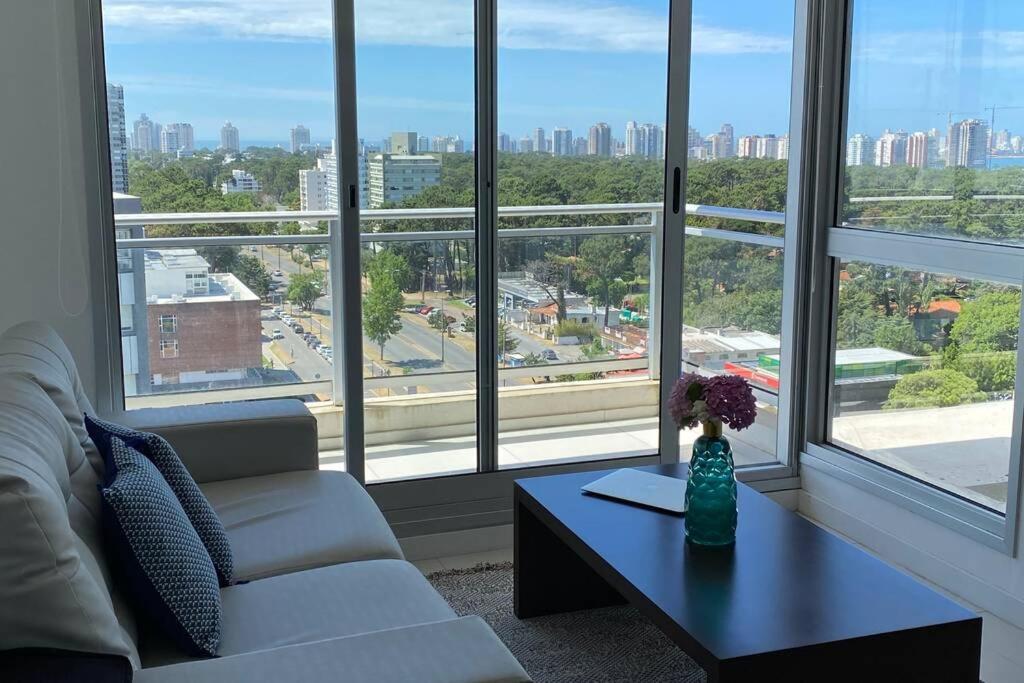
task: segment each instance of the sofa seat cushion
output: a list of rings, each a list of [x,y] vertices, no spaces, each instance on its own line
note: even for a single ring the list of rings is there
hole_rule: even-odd
[[[175,495],[152,462],[118,437],[110,437],[111,468],[115,473],[112,481],[102,490],[104,524],[108,531],[110,544],[137,610],[146,614],[185,652],[198,656],[213,656],[217,652],[221,626],[221,599],[216,572],[209,555]]]
[[[156,434],[136,430],[103,420],[87,414],[85,420],[87,431],[104,458],[106,469],[105,481],[109,482],[113,474],[110,465],[112,458],[111,438],[116,436],[136,449],[152,462],[169,485],[209,554],[215,568],[220,586],[233,584],[233,560],[230,544],[220,519],[170,444],[162,437]]]
[[[455,613],[412,564],[398,560],[376,560],[337,565],[263,579],[222,589],[223,626],[218,654],[223,657],[290,645],[453,618]],[[143,638],[143,666],[149,666],[185,660],[163,640]]]
[[[187,680],[191,683],[222,683],[229,681],[265,682],[300,681],[307,683],[410,683],[528,683],[530,678],[500,640],[478,616],[461,618],[285,647],[249,654],[141,670],[135,674],[134,683],[174,683]]]
[[[380,511],[365,490],[350,475],[341,472],[305,470],[201,484],[201,488],[224,524],[233,553],[235,580],[253,580],[306,569],[366,559],[403,559],[402,550]]]

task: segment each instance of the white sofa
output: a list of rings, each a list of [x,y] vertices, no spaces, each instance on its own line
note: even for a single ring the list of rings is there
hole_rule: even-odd
[[[287,400],[129,412],[128,424],[162,434],[175,448],[222,519],[232,545],[236,578],[247,582],[222,589],[222,638],[217,659],[191,659],[146,627],[120,590],[103,548],[98,488],[103,464],[84,428],[82,414],[92,411],[67,348],[51,328],[27,322],[0,335],[0,670],[15,674],[13,680],[133,680],[141,683],[259,681],[344,681],[348,683],[488,683],[528,681],[528,676],[488,626],[477,617],[458,617],[412,564],[408,563],[384,518],[362,486],[345,473],[318,470],[316,422],[301,402]]]

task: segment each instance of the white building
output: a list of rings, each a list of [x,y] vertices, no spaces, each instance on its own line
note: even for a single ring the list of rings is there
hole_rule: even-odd
[[[757,148],[760,137],[755,135],[747,135],[739,138],[737,146],[737,156],[741,158],[755,158],[757,155]]]
[[[758,138],[756,154],[757,158],[768,159],[778,159],[778,138],[773,134],[767,134]]]
[[[233,169],[231,178],[220,185],[222,194],[239,193],[258,193],[261,189],[261,184],[256,178],[246,171],[238,169]]]
[[[664,150],[665,144],[663,127],[652,123],[645,123],[640,128],[640,148],[638,153],[645,158],[650,159],[659,159],[664,157]],[[628,154],[628,142],[626,154]]]
[[[846,164],[849,166],[856,166],[871,165],[873,162],[873,152],[874,142],[871,136],[861,133],[857,133],[850,137],[847,144]]]
[[[874,155],[874,165],[885,167],[905,165],[907,160],[907,134],[903,131],[891,131],[887,129],[881,137],[875,142]]]
[[[375,154],[368,160],[369,208],[377,208],[386,203],[399,203],[410,197],[416,196],[425,189],[440,182],[441,162],[438,158],[428,155]]]
[[[109,141],[111,164],[112,191],[126,194],[128,187],[128,145],[124,104],[123,86],[106,83]]]
[[[237,128],[230,121],[226,121],[220,132],[220,149],[230,152],[236,152],[240,151],[239,133]]]
[[[143,153],[152,151],[158,147],[159,143],[158,138],[154,146],[155,130],[154,122],[149,119],[145,113],[141,113],[139,118],[133,124],[132,149]]]
[[[327,210],[336,211],[339,207],[339,193],[337,183],[338,176],[337,161],[333,140],[331,151],[318,160],[315,168],[299,170],[300,209],[314,211]],[[368,198],[367,175],[367,159],[365,154],[359,154],[358,159],[358,183],[357,190],[360,208],[367,208]]]
[[[290,151],[293,153],[302,151],[303,147],[310,145],[310,130],[301,124],[299,124],[290,130]]]
[[[965,119],[952,124],[949,128],[947,139],[947,166],[956,166],[972,168],[985,168],[987,164],[988,135],[989,127],[985,121],[978,119]]]
[[[636,156],[641,154],[642,145],[640,139],[640,129],[636,121],[631,120],[626,123],[625,148],[625,154],[628,156]]]

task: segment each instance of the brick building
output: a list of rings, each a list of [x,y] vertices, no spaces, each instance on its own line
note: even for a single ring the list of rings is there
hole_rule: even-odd
[[[252,371],[262,366],[260,299],[231,273],[209,273],[209,264],[193,249],[146,251],[146,277],[149,366],[153,385],[202,383],[244,380]]]

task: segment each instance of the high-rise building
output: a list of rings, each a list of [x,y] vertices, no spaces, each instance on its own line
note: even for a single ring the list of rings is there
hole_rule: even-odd
[[[188,123],[174,123],[167,126],[176,130],[178,142],[178,149],[183,149],[187,151],[194,151],[194,135],[193,126]]]
[[[226,121],[222,127],[220,133],[220,149],[225,151],[237,153],[240,149],[239,135],[238,130],[230,121]]]
[[[570,156],[574,154],[572,130],[568,128],[560,127],[554,129],[552,135],[552,154],[555,156]]]
[[[431,149],[430,137],[423,135],[419,135],[417,138],[417,144],[416,148],[418,153],[424,153]]]
[[[300,209],[305,211],[334,210],[339,209],[338,172],[335,143],[332,139],[331,150],[318,159],[314,169],[304,169],[299,171]],[[361,151],[358,157],[358,171],[357,188],[360,208],[367,208],[368,197],[367,176],[367,158]]]
[[[612,150],[611,127],[606,123],[600,122],[590,127],[588,138],[588,154],[604,157],[612,157]]]
[[[928,167],[929,157],[929,137],[927,133],[919,131],[911,134],[907,137],[906,146],[906,165],[919,168],[924,168]]]
[[[688,156],[692,157],[696,156],[696,150],[703,149],[703,139],[699,131],[695,128],[688,125],[687,142]]]
[[[729,123],[723,123],[719,132],[721,149],[719,158],[730,158],[735,156],[735,138],[733,126]]]
[[[849,166],[856,166],[871,165],[873,161],[874,140],[869,136],[862,133],[857,133],[850,137],[847,144],[846,164]]]
[[[160,151],[163,153],[175,153],[180,148],[177,128],[170,126],[164,126],[160,133]]]
[[[737,144],[737,156],[741,158],[755,158],[757,155],[757,148],[760,137],[761,136],[751,135],[739,137]]]
[[[106,84],[107,95],[108,129],[111,165],[112,191],[120,193],[127,193],[128,187],[128,144],[126,128],[123,87],[110,83]]]
[[[1018,135],[1013,135],[1010,139],[1010,147],[1013,154],[1021,154],[1024,150],[1024,136]]]
[[[640,155],[642,146],[640,138],[641,134],[640,129],[636,121],[631,120],[626,123],[625,152],[626,156],[633,156]]]
[[[310,133],[308,128],[300,123],[290,130],[290,151],[294,153],[302,151],[304,146],[310,145]]]
[[[756,154],[757,158],[768,159],[778,159],[778,138],[773,134],[766,134],[758,138]],[[721,144],[724,149],[726,143],[723,138]]]
[[[945,166],[944,147],[945,142],[940,132],[937,128],[932,128],[927,133],[927,140],[928,144],[927,151],[927,167],[932,168],[941,168]]]
[[[947,166],[959,166],[971,168],[985,168],[987,164],[988,135],[989,127],[985,121],[978,119],[965,119],[950,125],[947,140],[947,155],[946,162]]]
[[[547,141],[544,130],[541,126],[534,129],[531,138],[533,151],[542,153],[547,151]]]
[[[1011,135],[1009,130],[1003,129],[993,134],[992,150],[998,152],[1006,152],[1010,151],[1011,147],[1010,141]]]
[[[586,156],[588,148],[588,139],[580,136],[574,139],[573,144],[573,152],[574,156]]]
[[[368,161],[369,208],[378,208],[386,203],[399,203],[418,194],[428,187],[440,183],[441,163],[440,158],[426,155],[375,154]]]
[[[533,139],[529,137],[524,137],[519,140],[518,147],[518,153],[530,153],[534,151],[533,143]]]
[[[663,128],[657,124],[649,123],[645,123],[639,127],[639,149],[636,153],[648,159],[659,159],[664,157],[664,149],[665,145]],[[626,154],[628,155],[629,144],[627,139],[626,144]]]
[[[874,155],[874,165],[885,167],[905,165],[907,158],[907,135],[903,130],[893,131],[886,129],[882,136],[875,142]]]
[[[465,141],[460,136],[456,135],[447,138],[447,142],[445,152],[452,153],[458,153],[460,154],[465,152]]]
[[[787,160],[789,157],[789,134],[784,134],[777,139],[777,148],[776,159],[783,160]]]
[[[141,113],[139,118],[133,124],[132,149],[144,153],[152,151],[155,147],[153,143],[154,139],[154,122],[149,119],[145,113]]]
[[[503,152],[512,152],[512,142],[510,136],[506,133],[502,132],[498,134],[498,151]]]
[[[413,155],[417,153],[417,148],[418,136],[416,132],[408,131],[401,131],[399,132],[393,132],[391,136],[391,144],[390,149],[392,154],[401,155]]]

